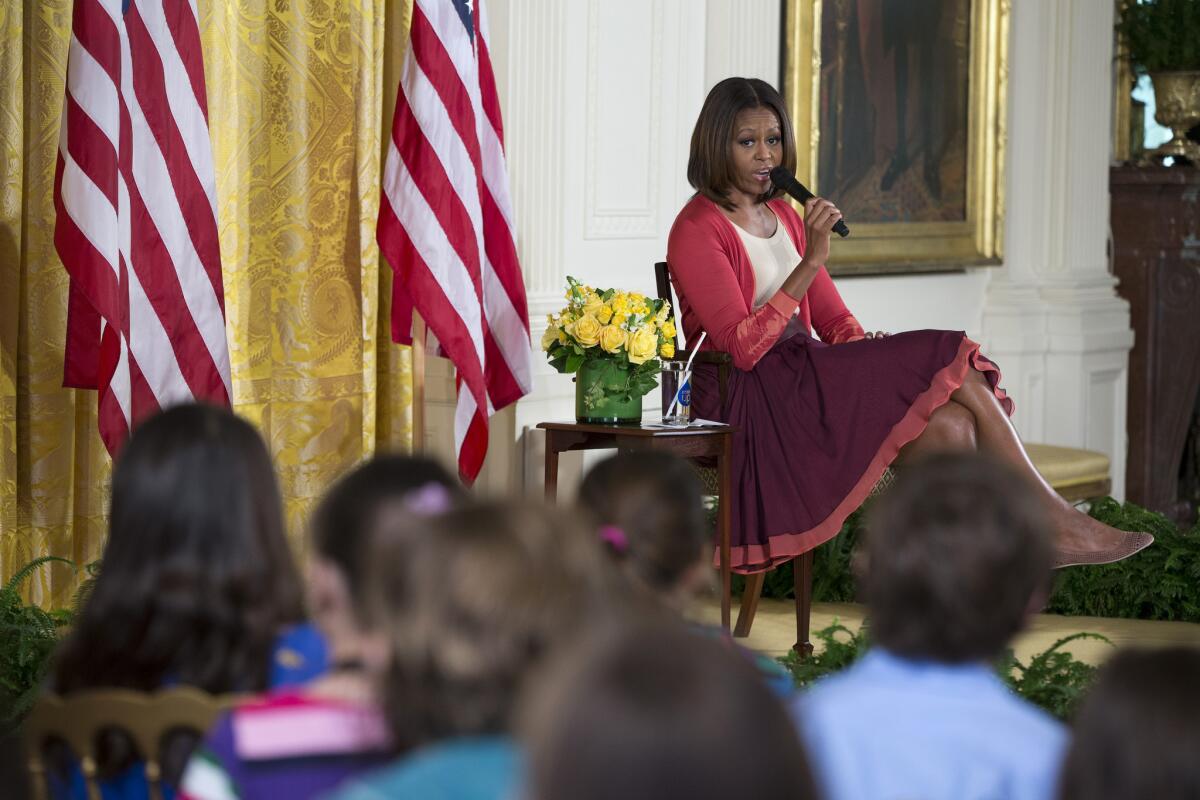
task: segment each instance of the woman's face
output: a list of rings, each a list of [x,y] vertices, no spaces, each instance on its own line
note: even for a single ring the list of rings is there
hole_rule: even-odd
[[[769,171],[783,160],[782,132],[779,120],[774,111],[766,107],[742,110],[737,115],[733,126],[732,157],[734,168],[734,190],[756,197],[766,193],[770,188]]]

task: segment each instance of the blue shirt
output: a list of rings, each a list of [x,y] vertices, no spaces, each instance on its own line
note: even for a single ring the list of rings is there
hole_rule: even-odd
[[[328,800],[376,800],[412,798],[422,800],[509,800],[517,797],[521,782],[522,758],[516,745],[510,738],[497,736],[460,739],[442,742],[419,749],[392,765],[351,781],[329,796]]]
[[[828,800],[1049,800],[1054,797],[1058,773],[1067,742],[1065,726],[1015,694],[984,664],[956,665],[905,660],[876,647],[846,671],[823,680],[793,703],[794,715],[804,737],[815,774]]]

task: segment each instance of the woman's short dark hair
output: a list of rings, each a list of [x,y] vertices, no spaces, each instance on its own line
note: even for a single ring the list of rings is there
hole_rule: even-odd
[[[1096,682],[1075,715],[1073,739],[1060,777],[1060,800],[1123,800],[1127,798],[1154,798],[1160,800],[1200,798],[1200,648],[1172,647],[1153,650],[1129,649],[1117,653],[1101,668]]]
[[[225,409],[200,405],[179,405],[151,417],[136,428],[114,465],[108,535],[98,579],[73,631],[58,652],[54,686],[60,693],[90,687],[123,687],[150,691],[170,682],[195,686],[213,693],[266,689],[275,641],[284,627],[302,619],[302,591],[285,535],[281,501],[269,452],[254,427]]]
[[[766,108],[774,112],[780,123],[783,154],[781,166],[794,173],[796,165],[795,133],[784,100],[770,84],[755,78],[730,77],[716,84],[706,97],[692,134],[687,172],[688,181],[697,191],[723,207],[732,208],[728,195],[735,179],[732,158],[734,130],[737,115],[744,110]],[[773,186],[758,199],[763,202],[780,195],[781,191]]]
[[[692,468],[680,458],[660,452],[618,454],[599,463],[585,476],[579,491],[578,502],[600,526],[616,526],[624,536],[625,547],[609,547],[609,552],[628,568],[629,572],[654,590],[670,590],[703,556],[710,539],[703,507],[702,487]]]
[[[372,534],[368,626],[386,636],[391,657],[383,687],[383,706],[397,749],[405,751],[427,743],[466,736],[503,734],[509,730],[515,699],[531,669],[544,654],[583,627],[604,601],[600,584],[606,570],[599,546],[568,513],[531,503],[491,502],[457,509],[423,521],[417,536],[409,515],[394,507],[380,516],[379,529]]]
[[[530,750],[530,800],[637,798],[661,800],[725,800],[733,797],[806,799],[816,795],[806,757],[795,726],[779,699],[763,682],[748,660],[725,642],[674,624],[662,623],[607,630],[558,661],[522,716]]]
[[[339,569],[355,605],[360,605],[365,579],[369,532],[383,509],[393,503],[402,503],[416,492],[441,492],[439,508],[415,509],[416,513],[429,514],[463,502],[465,493],[460,483],[438,462],[425,457],[397,454],[381,454],[362,464],[338,480],[317,506],[310,527],[315,553]]]
[[[1052,559],[1051,533],[1041,498],[1014,470],[977,455],[940,455],[901,471],[896,482],[871,510],[867,530],[865,590],[873,641],[899,656],[955,663],[998,657],[1011,637],[1022,627],[1036,594],[1048,586]]]

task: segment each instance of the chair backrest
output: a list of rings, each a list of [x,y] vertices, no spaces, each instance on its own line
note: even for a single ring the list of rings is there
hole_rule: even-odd
[[[64,742],[78,759],[86,784],[89,798],[101,798],[97,777],[97,745],[101,732],[115,729],[129,736],[140,755],[145,758],[145,773],[152,797],[162,798],[162,744],[169,734],[179,730],[193,732],[202,737],[212,725],[221,711],[236,702],[237,696],[214,696],[192,687],[177,687],[150,693],[121,689],[86,690],[63,696],[48,694],[39,699],[23,724],[27,763],[35,797],[43,798],[49,796],[44,751],[47,743],[56,739]]]
[[[668,264],[664,261],[654,263],[654,268],[658,299],[665,300],[671,304],[671,316],[676,324],[676,335],[674,343],[678,351],[684,349],[683,331],[677,312],[678,308],[671,285]]]

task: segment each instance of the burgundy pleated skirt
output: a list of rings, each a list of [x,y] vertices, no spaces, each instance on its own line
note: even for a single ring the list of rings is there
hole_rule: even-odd
[[[1000,371],[962,331],[922,330],[831,346],[799,332],[778,342],[749,372],[730,368],[725,411],[720,408],[716,367],[699,365],[693,376],[693,415],[737,425],[733,448],[732,563],[734,570],[747,573],[765,570],[814,548],[836,535],[848,515],[860,505],[902,447],[920,435],[932,415],[964,381],[970,367],[983,373],[1008,415],[1014,406],[999,385]]]

